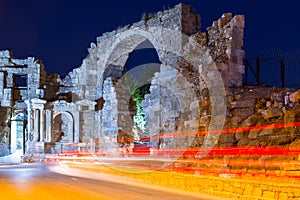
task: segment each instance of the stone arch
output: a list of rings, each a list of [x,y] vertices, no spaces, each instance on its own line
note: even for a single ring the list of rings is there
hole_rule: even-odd
[[[160,26],[154,27],[138,27],[119,32],[107,38],[98,39],[98,43],[96,48],[91,50],[97,52],[97,72],[98,76],[97,81],[97,88],[100,88],[101,94],[95,95],[100,97],[103,95],[105,101],[111,110],[106,110],[105,105],[103,112],[105,113],[109,113],[111,120],[115,120],[115,123],[110,123],[105,115],[102,121],[102,131],[105,136],[109,136],[113,140],[115,140],[117,131],[120,129],[130,132],[129,127],[133,127],[133,121],[127,119],[131,112],[122,110],[122,108],[126,107],[127,100],[131,99],[126,92],[127,88],[124,87],[125,84],[119,84],[119,80],[109,79],[106,84],[110,87],[114,86],[115,82],[120,85],[109,91],[114,98],[109,100],[110,95],[105,94],[105,88],[103,72],[110,66],[118,66],[122,69],[124,67],[129,55],[138,45],[147,40],[152,44],[157,53],[160,63],[160,75],[154,78],[157,86],[152,87],[156,92],[164,91],[161,88],[165,87],[169,89],[168,93],[162,94],[168,97],[170,92],[173,93],[173,104],[179,103],[178,109],[174,110],[174,114],[164,121],[169,124],[171,120],[171,125],[180,116],[185,116],[180,114],[183,110],[183,100],[179,100],[181,97],[181,90],[185,89],[178,86],[175,80],[177,75],[176,68],[176,63],[182,53],[183,45],[188,41],[187,38],[188,37],[174,27],[171,29]],[[169,111],[156,110],[160,113],[158,118],[162,118]],[[118,101],[118,89],[122,97],[122,101]],[[109,124],[109,128],[105,129],[105,124]],[[113,105],[114,105],[118,108],[114,110]]]
[[[182,49],[182,39],[186,36],[179,31],[175,31],[171,29],[165,29],[161,27],[149,27],[146,29],[136,28],[127,30],[114,35],[97,44],[97,53],[98,57],[97,64],[97,69],[98,79],[97,87],[100,88],[102,87],[103,77],[103,72],[111,65],[115,66],[119,66],[123,68],[128,58],[130,53],[135,50],[138,45],[147,40],[151,43],[156,51],[160,61],[162,63],[161,70],[165,71],[169,66],[174,66],[179,56]]]
[[[74,123],[75,123],[73,115],[69,112],[65,111],[58,111],[60,112],[55,112],[53,116],[52,124],[51,129],[52,127],[51,134],[52,135],[51,138],[52,142],[61,142],[70,143],[74,142],[75,135],[74,134]]]
[[[134,51],[139,45],[147,40],[152,45],[151,48],[155,47],[154,48],[161,63],[168,63],[163,60],[162,47],[160,42],[154,36],[153,32],[142,30],[138,30],[137,32],[130,30],[121,33],[105,41],[98,45],[99,51],[105,49],[107,54],[101,57],[102,61],[97,68],[98,73],[98,88],[103,88],[104,92],[107,86],[115,88],[112,90],[107,90],[106,92],[113,91],[111,95],[103,94],[105,102],[103,113],[110,113],[103,117],[102,118],[102,132],[105,136],[110,138],[111,140],[116,141],[118,134],[120,130],[124,132],[129,135],[133,135],[132,129],[134,125],[132,119],[129,120],[130,116],[132,116],[130,109],[128,109],[130,97],[128,97],[128,93],[130,96],[130,91],[127,90],[131,88],[126,88],[124,84],[120,87],[115,87],[115,82],[114,78],[110,78],[106,79],[105,85],[101,85],[104,83],[106,77],[108,77],[106,73],[104,73],[106,69],[113,66],[115,68],[121,68],[122,70],[114,70],[119,72],[123,70],[125,65],[130,53]],[[112,108],[114,107],[110,105],[114,105],[118,108]],[[118,75],[115,77],[120,78]],[[124,102],[118,101],[120,100]]]

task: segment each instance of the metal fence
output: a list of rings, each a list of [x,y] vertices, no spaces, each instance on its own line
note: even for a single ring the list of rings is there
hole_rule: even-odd
[[[266,52],[259,53],[255,56],[248,56],[244,59],[245,71],[243,78],[243,85],[263,85],[270,86],[285,87],[300,88],[300,50],[296,50],[283,53],[280,50],[274,51],[275,50]]]

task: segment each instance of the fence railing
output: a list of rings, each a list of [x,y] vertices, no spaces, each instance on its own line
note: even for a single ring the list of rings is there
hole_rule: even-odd
[[[277,55],[261,55],[254,57],[244,59],[245,71],[243,78],[243,84],[260,85],[264,85],[282,87],[287,87],[300,88],[300,50],[290,52],[282,53],[277,53]]]

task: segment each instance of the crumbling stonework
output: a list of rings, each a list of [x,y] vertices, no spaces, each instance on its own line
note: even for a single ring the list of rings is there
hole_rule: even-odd
[[[176,71],[173,72],[173,76],[167,76],[161,72],[161,76],[156,82],[158,86],[152,83],[151,90],[151,94],[146,97],[144,103],[144,109],[148,111],[147,123],[149,127],[149,133],[154,136],[163,135],[163,132],[169,133],[172,132],[182,133],[188,130],[197,130],[208,131],[210,129],[210,124],[214,124],[215,128],[223,128],[222,124],[215,125],[219,118],[225,117],[224,106],[221,105],[227,103],[221,99],[226,97],[225,88],[229,88],[242,85],[242,76],[244,68],[242,64],[244,53],[242,49],[243,40],[244,16],[236,16],[232,18],[231,13],[226,13],[219,20],[214,22],[212,27],[207,28],[207,32],[199,32],[189,37],[188,41],[183,47],[184,51],[178,59],[176,65]],[[180,101],[176,103],[181,106],[181,111],[177,110],[176,116],[169,115],[176,110],[171,106],[161,106],[168,112],[164,112],[157,106],[165,103],[164,96],[170,101],[171,94],[158,89],[162,82],[166,86],[174,91],[179,90],[175,96],[183,96],[176,99]],[[177,142],[171,142],[174,146],[183,148],[192,145],[195,134],[188,137],[182,138]],[[166,143],[170,143],[169,139],[160,139],[153,141],[155,147],[164,147]],[[171,118],[168,121],[176,122],[173,129],[168,129],[169,124],[162,119],[167,117]],[[209,141],[206,145],[212,146],[217,142],[218,138],[211,138],[205,141]],[[220,102],[213,105],[213,109],[209,108],[209,104],[212,102]],[[157,79],[158,75],[156,75],[153,80]],[[149,99],[155,103],[149,103]],[[219,93],[213,91],[224,91]],[[214,119],[211,119],[213,115]]]
[[[128,143],[133,142],[133,134],[132,130],[133,126],[133,122],[132,120],[134,115],[129,107],[130,96],[128,91],[128,87],[123,84],[116,85],[117,79],[108,78],[104,81],[103,96],[105,103],[102,112],[102,128],[101,132],[102,136],[105,140],[104,142],[106,145],[102,148],[106,151],[113,151],[114,155],[118,146],[116,142],[122,143],[118,142],[118,138],[122,137],[124,141],[121,142],[123,143],[127,141]]]
[[[292,97],[299,93],[291,89],[283,88],[252,87],[251,87],[244,87],[240,88],[231,89],[228,101],[228,118],[227,127],[231,128],[259,126],[265,126],[266,128],[259,130],[251,130],[239,131],[232,135],[233,140],[229,141],[229,145],[246,146],[289,146],[293,141],[297,140],[299,131],[297,126],[288,127],[289,122],[299,122],[299,97],[293,99]],[[274,127],[278,124],[287,125],[280,128]],[[224,140],[220,139],[220,145],[224,145]]]
[[[84,146],[105,152],[109,155],[118,155],[121,147],[132,145],[134,124],[132,120],[135,113],[132,105],[131,94],[134,89],[121,80],[125,73],[124,66],[131,52],[145,41],[150,42],[155,49],[161,64],[159,71],[142,80],[141,84],[151,84],[149,94],[145,95],[142,105],[145,114],[146,130],[143,134],[148,134],[152,147],[157,150],[170,148],[242,146],[294,146],[298,144],[298,127],[292,127],[275,129],[273,124],[284,124],[297,121],[300,115],[299,105],[300,93],[292,89],[280,88],[242,86],[243,62],[244,53],[243,46],[244,16],[225,13],[202,33],[200,29],[200,17],[188,5],[180,4],[173,8],[150,15],[145,15],[141,21],[123,27],[98,37],[88,50],[88,55],[83,61],[80,67],[73,70],[62,80],[57,74],[46,74],[41,62],[32,58],[21,60],[12,58],[10,51],[0,51],[0,99],[1,103],[0,138],[6,145],[10,127],[7,123],[16,112],[11,110],[28,110],[27,134],[29,139],[27,143],[27,153],[34,154],[35,150],[50,153],[74,149]],[[261,130],[242,129],[224,134],[210,134],[210,132],[223,129],[228,130],[254,126],[269,127]],[[26,87],[17,87],[16,80],[20,74],[26,77]],[[198,134],[199,131],[207,134]]]
[[[0,60],[1,74],[0,73],[1,81],[0,79],[1,86],[0,84],[2,90],[0,95],[1,99],[1,106],[4,107],[14,107],[14,106],[19,108],[24,107],[25,104],[21,105],[23,101],[27,99],[38,98],[42,98],[44,93],[43,88],[42,90],[43,79],[45,76],[44,67],[41,62],[31,57],[24,59],[16,59],[12,58],[10,51],[0,51]],[[22,77],[26,82],[24,86],[17,85],[16,77]]]
[[[0,135],[0,143],[5,147],[10,147],[10,119],[17,114],[22,111],[26,110],[26,105],[24,101],[28,99],[37,98],[42,98],[44,94],[43,86],[45,76],[44,67],[42,63],[34,58],[30,57],[26,59],[14,59],[11,52],[6,50],[7,51],[0,51],[0,101],[1,103],[0,108],[1,112]],[[5,152],[9,152],[9,149],[3,149],[1,154],[7,154]]]

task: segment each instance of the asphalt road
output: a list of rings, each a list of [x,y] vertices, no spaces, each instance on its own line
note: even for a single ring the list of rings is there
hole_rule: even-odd
[[[0,199],[14,200],[17,199],[23,200],[28,199],[32,200],[37,199],[50,199],[59,200],[57,199],[71,200],[80,199],[85,200],[89,199],[126,200],[137,200],[141,199],[146,200],[184,200],[215,199],[199,194],[187,193],[160,187],[127,181],[113,176],[82,171],[80,170],[70,169],[60,165],[40,164],[25,164],[21,165],[0,165]]]

